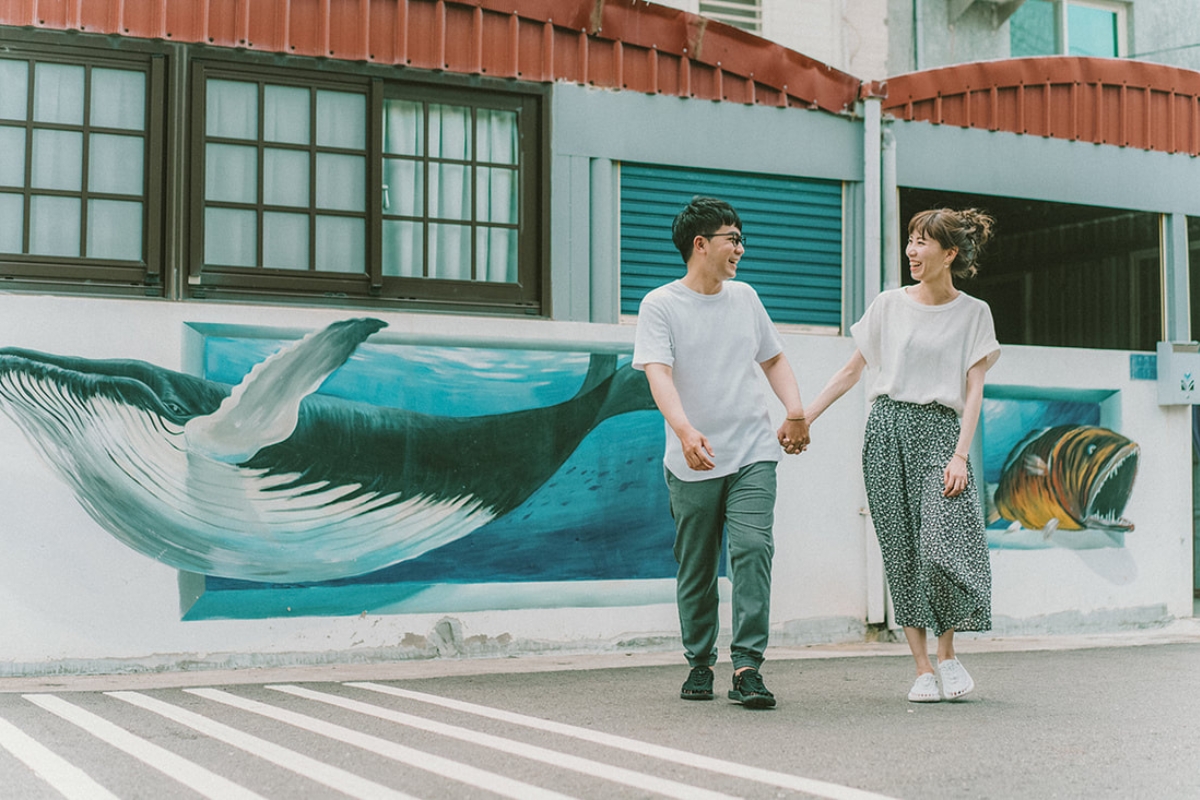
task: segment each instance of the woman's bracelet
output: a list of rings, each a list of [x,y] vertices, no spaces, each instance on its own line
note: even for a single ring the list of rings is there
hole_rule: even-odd
[[[789,417],[785,419],[788,421],[805,421],[806,417],[802,415],[803,416],[795,417]]]
[[[953,455],[957,457],[962,458],[965,462],[969,461],[967,456],[957,452],[956,451]]]

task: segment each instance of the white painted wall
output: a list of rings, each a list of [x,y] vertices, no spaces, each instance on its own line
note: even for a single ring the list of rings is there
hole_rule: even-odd
[[[178,573],[123,546],[93,522],[6,416],[0,416],[0,609],[0,675],[210,666],[250,666],[563,650],[676,649],[677,621],[668,586],[661,603],[643,607],[575,608],[411,614],[194,622],[180,621]],[[1138,523],[1124,550],[993,552],[997,630],[1070,630],[1089,625],[1113,626],[1191,614],[1191,477],[1187,410],[1157,407],[1152,382],[1129,382],[1127,352],[1007,348],[990,381],[1035,386],[1120,389],[1123,431],[1142,446],[1141,472],[1127,515]],[[785,461],[780,472],[773,612],[776,645],[861,639],[869,594],[880,589],[868,576],[869,540],[858,454],[865,411],[861,392],[854,390],[818,422],[809,453]],[[184,325],[190,321],[312,329],[352,314],[348,311],[126,300],[0,295],[0,344],[92,358],[135,358],[182,370]],[[478,335],[481,341],[632,343],[633,326],[404,314],[384,315],[391,335]],[[786,333],[787,353],[797,368],[804,397],[810,399],[853,349],[847,338]]]
[[[882,80],[887,74],[888,36],[887,13],[888,0],[761,0],[762,20],[761,37],[866,80]],[[699,0],[655,0],[658,4],[698,14]]]

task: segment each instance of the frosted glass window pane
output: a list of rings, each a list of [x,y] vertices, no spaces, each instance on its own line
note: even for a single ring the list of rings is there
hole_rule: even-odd
[[[15,187],[23,187],[25,179],[25,129],[0,126],[0,185]]]
[[[90,104],[91,124],[95,126],[141,131],[145,129],[145,77],[143,73],[124,70],[93,68],[91,79],[91,100]]]
[[[470,108],[445,105],[430,105],[429,110],[429,153],[430,157],[463,160],[469,160],[471,152],[470,132],[471,118]]]
[[[383,210],[384,214],[413,216],[421,214],[423,209],[423,172],[422,165],[416,162],[396,159],[384,159],[384,205]]]
[[[80,224],[81,202],[78,198],[35,196],[31,198],[30,215],[30,254],[76,257],[80,257]]]
[[[35,188],[76,191],[82,190],[82,133],[74,131],[42,130],[34,129],[33,135],[31,184]]]
[[[478,161],[516,165],[518,162],[517,112],[505,111],[485,109],[477,110]]]
[[[88,191],[119,194],[141,195],[143,191],[143,139],[139,137],[104,134],[93,134],[90,141]]]
[[[310,141],[310,91],[304,88],[275,86],[267,85],[264,90],[264,119],[263,128],[265,141],[271,142],[307,145]]]
[[[0,94],[0,119],[19,120],[26,120],[28,116],[28,62],[0,59],[0,86],[4,87]]]
[[[478,229],[477,234],[477,278],[482,281],[510,283],[517,282],[517,233],[515,229],[492,229]]]
[[[309,152],[266,148],[264,152],[264,204],[300,207],[309,207]]]
[[[429,277],[453,280],[470,280],[472,276],[471,267],[471,236],[469,227],[458,225],[430,224],[429,229]]]
[[[423,153],[423,140],[424,132],[422,104],[417,102],[397,100],[386,100],[384,111],[384,152],[389,154],[412,155],[419,155]]]
[[[366,273],[365,248],[365,229],[364,220],[353,218],[318,216],[316,220],[316,269],[320,271],[344,273]]]
[[[1055,9],[1051,0],[1026,0],[1010,18],[1010,54],[1014,58],[1057,54],[1056,36]]]
[[[468,167],[463,165],[443,164],[431,164],[429,172],[431,216],[452,219],[470,219],[470,188]]]
[[[88,200],[87,240],[87,257],[123,260],[140,261],[142,257],[142,228],[143,212],[141,203],[109,200]]]
[[[1069,4],[1067,10],[1068,18],[1067,29],[1068,33],[1069,55],[1091,57],[1118,57],[1118,26],[1117,13],[1098,8]]]
[[[271,212],[264,212],[263,253],[264,267],[274,269],[309,270],[309,217],[305,214],[294,214]]]
[[[53,64],[36,64],[35,69],[34,102],[34,120],[40,122],[81,125],[83,121],[84,67]]]
[[[212,79],[206,83],[206,132],[208,136],[241,139],[256,139],[258,134],[257,84],[247,82]]]
[[[364,149],[366,141],[366,99],[364,95],[343,92],[327,91],[317,91],[317,145],[323,147],[333,147],[355,149]]]
[[[205,199],[212,201],[254,203],[257,199],[257,149],[252,147],[218,144],[209,143],[206,147]]]
[[[21,195],[0,193],[0,252],[9,253],[18,253],[22,252],[23,216],[23,199]]]
[[[256,266],[257,229],[255,212],[246,210],[207,208],[205,212],[205,243],[204,264],[217,265],[251,267]]]
[[[478,168],[477,209],[477,220],[504,223],[517,223],[517,173],[513,170],[501,168]]]
[[[423,278],[423,243],[422,228],[418,223],[404,221],[384,220],[383,225],[383,258],[382,271],[385,276],[412,277]]]
[[[363,211],[365,204],[365,157],[318,153],[316,157],[316,204],[318,208],[334,210]]]

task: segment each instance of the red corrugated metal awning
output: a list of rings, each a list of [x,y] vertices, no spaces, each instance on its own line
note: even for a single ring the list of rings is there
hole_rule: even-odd
[[[887,80],[884,111],[899,119],[921,121],[1177,153],[1200,154],[1200,72],[1142,61],[1075,57],[1044,57],[970,63],[897,76]]]
[[[223,47],[545,82],[562,80],[608,88],[746,103],[819,108],[836,113],[852,112],[861,84],[857,78],[744,31],[696,15],[636,0],[170,0],[0,0],[0,24],[205,44]]]

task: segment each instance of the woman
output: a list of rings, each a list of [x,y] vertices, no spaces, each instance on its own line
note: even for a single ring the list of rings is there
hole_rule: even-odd
[[[910,221],[906,254],[915,284],[881,293],[851,330],[858,349],[806,410],[810,425],[869,369],[868,401],[873,401],[864,437],[863,466],[870,510],[882,552],[897,623],[901,624],[916,664],[917,677],[907,698],[914,703],[962,698],[974,688],[973,680],[955,656],[954,632],[990,630],[991,572],[982,515],[968,459],[981,408],[985,373],[1000,355],[988,304],[957,290],[952,279],[974,276],[980,250],[991,235],[994,219],[976,209],[923,211]],[[926,628],[932,628],[937,638],[938,677],[927,652]]]

